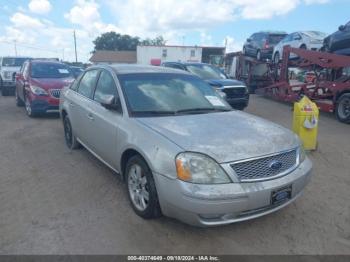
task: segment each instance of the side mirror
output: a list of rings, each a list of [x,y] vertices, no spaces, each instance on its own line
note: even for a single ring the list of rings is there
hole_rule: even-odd
[[[218,93],[220,97],[224,99],[225,101],[227,97],[226,93],[220,90],[217,90]]]
[[[344,25],[340,25],[338,29],[340,30],[338,31],[342,31],[346,28],[345,27]]]
[[[101,101],[101,105],[107,109],[111,110],[115,110],[117,111],[121,108],[121,104],[119,98],[117,98],[113,95],[105,95],[100,99]]]
[[[247,41],[248,43],[252,41],[252,39],[251,38],[247,38]]]

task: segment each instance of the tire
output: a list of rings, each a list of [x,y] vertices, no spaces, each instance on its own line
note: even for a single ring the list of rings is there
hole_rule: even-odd
[[[67,147],[72,150],[80,148],[81,146],[77,139],[73,133],[73,132],[70,120],[67,114],[63,119],[64,132],[65,140]]]
[[[26,112],[29,117],[35,117],[36,115],[37,114],[33,112],[33,109],[30,101],[25,96],[24,99],[25,97],[24,105],[25,103],[25,108]]]
[[[10,95],[10,91],[7,89],[9,88],[7,88],[3,86],[2,85],[1,90],[2,96],[9,96]]]
[[[280,59],[280,57],[279,52],[276,52],[274,56],[273,62],[275,63],[273,64],[278,64]]]
[[[147,164],[141,156],[137,155],[130,158],[127,163],[125,172],[126,184],[128,194],[131,205],[136,214],[145,219],[149,219],[156,218],[161,216],[161,211],[158,199],[157,191],[152,173],[150,169]]]
[[[345,123],[350,124],[350,93],[345,93],[338,98],[336,105],[336,111],[335,111],[337,119],[341,122]]]
[[[17,87],[15,90],[15,92],[16,106],[21,107],[25,106],[24,105],[24,102],[22,101],[18,95],[17,91]]]
[[[256,58],[259,62],[261,59],[261,52],[259,49],[256,54]]]
[[[307,48],[305,44],[302,44],[300,47],[300,49],[305,49],[306,51]]]

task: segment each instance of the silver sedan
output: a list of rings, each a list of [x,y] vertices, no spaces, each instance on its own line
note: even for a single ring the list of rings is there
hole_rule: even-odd
[[[306,156],[297,137],[288,130],[258,117],[232,109],[211,86],[197,77],[182,71],[159,67],[128,65],[90,67],[68,88],[61,93],[60,111],[63,122],[66,143],[69,148],[75,149],[82,145],[110,168],[121,175],[125,181],[132,208],[142,218],[155,218],[162,214],[196,226],[210,226],[226,224],[255,218],[275,211],[287,205],[299,197],[310,179],[312,164]]]

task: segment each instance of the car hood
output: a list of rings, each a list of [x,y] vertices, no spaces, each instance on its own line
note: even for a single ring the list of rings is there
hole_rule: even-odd
[[[1,66],[1,71],[4,72],[5,72],[5,71],[14,73],[15,72],[19,72],[21,67],[11,66]]]
[[[220,163],[229,162],[254,157],[261,156],[295,148],[299,145],[299,140],[292,132],[284,128],[273,123],[255,116],[239,111],[232,111],[228,112],[177,116],[164,117],[136,118],[139,122],[157,132],[179,146],[185,151],[199,152],[210,156]]]
[[[40,87],[46,89],[61,89],[65,86],[67,86],[71,84],[74,80],[75,79],[70,77],[68,78],[32,78],[30,82],[30,84],[39,86]]]
[[[206,82],[213,86],[217,86],[221,87],[226,86],[244,86],[246,85],[242,82],[238,80],[228,79],[210,79],[206,80]]]

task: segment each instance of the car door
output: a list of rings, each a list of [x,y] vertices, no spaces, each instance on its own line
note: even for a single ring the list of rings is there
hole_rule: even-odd
[[[72,127],[74,131],[76,137],[86,146],[90,149],[90,143],[88,134],[91,127],[91,117],[90,108],[93,103],[92,98],[96,83],[100,70],[98,69],[91,69],[86,71],[80,80],[76,90],[70,89],[67,96],[69,99],[69,114],[71,119]]]
[[[116,168],[117,161],[116,161],[118,141],[117,142],[118,132],[118,127],[123,119],[123,114],[121,108],[119,110],[106,108],[101,104],[103,97],[110,95],[115,96],[116,100],[119,100],[119,96],[116,83],[112,72],[103,69],[100,74],[93,97],[94,102],[90,105],[89,112],[92,117],[89,124],[88,135],[91,148],[100,158],[113,168]]]

